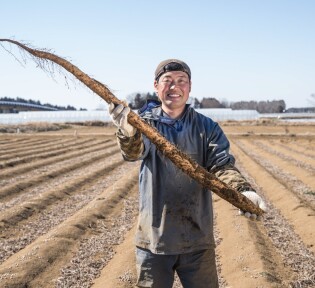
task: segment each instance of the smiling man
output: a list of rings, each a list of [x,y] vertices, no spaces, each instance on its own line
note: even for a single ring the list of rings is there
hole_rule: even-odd
[[[212,197],[210,192],[181,171],[169,160],[143,135],[127,122],[127,116],[130,109],[121,105],[115,107],[112,103],[109,108],[110,115],[114,123],[118,128],[117,137],[124,159],[128,161],[142,160],[139,181],[139,218],[136,237],[137,287],[146,287],[172,288],[176,271],[184,288],[218,288],[218,280],[215,261],[215,249],[213,230],[213,220]],[[197,112],[186,103],[192,86],[190,69],[186,63],[177,59],[169,59],[160,63],[156,69],[155,74],[154,87],[160,101],[151,101],[139,110],[140,116],[180,149],[227,184],[246,196],[261,208],[266,209],[263,201],[256,193],[251,186],[235,167],[235,159],[229,152],[229,142],[219,125],[211,119]],[[246,212],[245,216],[256,219],[256,216]]]
[[[177,62],[171,62],[168,60],[161,62],[158,66],[155,72],[156,77],[154,83],[155,91],[159,98],[162,103],[162,110],[171,118],[176,119],[181,116],[185,109],[187,100],[188,100],[191,89],[191,75],[190,68],[183,62],[178,60],[172,59]],[[177,71],[172,69],[180,69]]]

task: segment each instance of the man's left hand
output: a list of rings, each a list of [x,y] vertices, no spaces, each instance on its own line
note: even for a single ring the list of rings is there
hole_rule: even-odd
[[[248,198],[250,200],[256,205],[264,211],[268,210],[267,209],[267,207],[264,201],[263,200],[256,192],[252,191],[246,191],[241,193]],[[258,216],[249,212],[245,212],[241,210],[239,210],[239,214],[242,215],[243,215],[248,218],[250,218],[256,220],[256,219],[259,220],[261,219],[261,216]]]

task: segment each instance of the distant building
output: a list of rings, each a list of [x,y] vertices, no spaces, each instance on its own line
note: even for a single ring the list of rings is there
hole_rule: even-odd
[[[13,101],[4,101],[0,100],[0,113],[18,113],[22,111],[58,111],[58,109],[42,105],[33,104],[21,102]]]
[[[315,113],[315,107],[305,107],[301,108],[290,108],[285,110],[285,113]]]

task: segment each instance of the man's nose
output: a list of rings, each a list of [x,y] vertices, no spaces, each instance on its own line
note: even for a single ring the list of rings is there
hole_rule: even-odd
[[[176,86],[174,82],[172,84],[171,82],[170,89],[174,89],[175,87]]]

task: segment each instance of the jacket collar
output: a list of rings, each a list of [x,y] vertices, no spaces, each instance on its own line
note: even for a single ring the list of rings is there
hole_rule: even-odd
[[[173,119],[168,117],[163,111],[161,107],[161,102],[156,100],[147,100],[144,106],[138,110],[139,115],[143,118],[158,121],[162,123],[170,124],[171,125],[178,121],[181,121],[185,116],[190,108],[190,104],[186,104],[185,111],[184,113],[180,119]]]

